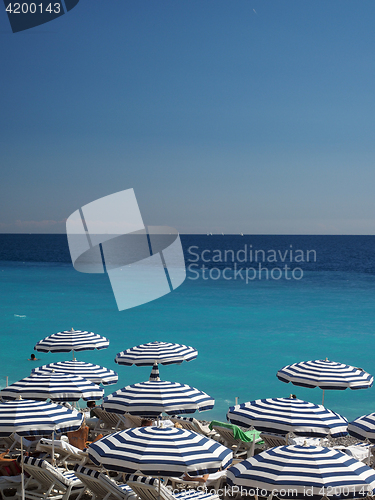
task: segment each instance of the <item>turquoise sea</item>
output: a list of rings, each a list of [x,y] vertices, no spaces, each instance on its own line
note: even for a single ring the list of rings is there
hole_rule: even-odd
[[[205,391],[217,400],[213,411],[198,414],[199,418],[225,420],[226,412],[237,396],[239,402],[268,397],[284,397],[292,393],[303,399],[320,404],[322,394],[319,389],[305,389],[282,383],[276,377],[277,370],[289,363],[305,360],[326,358],[360,367],[375,375],[375,256],[375,236],[218,236],[186,235],[181,237],[187,266],[193,264],[184,283],[172,293],[142,306],[118,312],[107,275],[83,274],[75,271],[71,264],[65,235],[4,235],[0,236],[0,383],[3,388],[7,375],[10,383],[28,375],[35,364],[28,360],[36,342],[50,334],[70,328],[90,330],[109,338],[111,346],[106,350],[77,353],[77,359],[96,363],[116,370],[119,375],[119,384],[105,388],[107,394],[123,386],[148,379],[151,368],[118,366],[113,361],[117,352],[141,343],[157,340],[184,343],[195,347],[200,352],[196,360],[180,365],[160,366],[162,379],[186,383]],[[264,262],[261,267],[269,269],[286,266],[279,259],[288,251],[301,249],[306,260],[306,249],[316,251],[310,254],[310,262],[288,262],[289,267],[302,269],[302,279],[266,279],[265,271],[247,283],[239,276],[234,280],[234,265],[258,267],[259,263],[249,262],[250,250],[263,249],[266,257],[271,255],[270,250],[280,251],[277,262]],[[328,391],[325,397],[325,405],[350,419],[375,411],[375,387],[367,390]],[[71,358],[71,354],[47,354],[39,353],[40,364]],[[218,262],[220,253],[213,250],[233,250],[236,262],[231,262],[231,253],[227,251],[227,262]],[[246,249],[248,262],[242,263],[236,256],[236,251]],[[233,279],[224,279],[222,273],[225,267],[229,268],[224,275]]]

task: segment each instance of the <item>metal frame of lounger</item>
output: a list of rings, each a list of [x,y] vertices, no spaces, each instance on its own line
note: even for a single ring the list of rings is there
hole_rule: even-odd
[[[82,496],[85,490],[85,487],[82,482],[77,479],[77,480],[75,485],[71,478],[64,477],[63,472],[55,468],[53,472],[41,466],[44,461],[49,467],[53,467],[49,463],[41,459],[30,457],[25,457],[23,465],[24,471],[26,471],[30,476],[26,482],[25,487],[25,498],[31,500],[67,500],[71,495],[76,494],[78,495],[77,500]],[[36,481],[39,488],[31,490],[28,489]],[[16,494],[19,497],[23,496],[20,490],[18,490]],[[65,484],[64,480],[67,482],[71,480],[70,484]],[[69,475],[75,475],[71,473]]]

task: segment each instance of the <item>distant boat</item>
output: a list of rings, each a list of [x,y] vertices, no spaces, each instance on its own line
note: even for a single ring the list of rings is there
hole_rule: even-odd
[[[244,234],[242,233],[239,234],[242,236],[244,236]]]

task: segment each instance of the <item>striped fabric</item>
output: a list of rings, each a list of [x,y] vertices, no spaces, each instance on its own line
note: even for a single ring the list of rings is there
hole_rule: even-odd
[[[292,432],[300,436],[323,437],[329,434],[333,437],[338,437],[347,435],[347,419],[332,411],[327,409],[323,406],[297,399],[289,398],[274,398],[257,400],[230,407],[227,416],[227,420],[236,425],[246,427],[254,427],[260,431],[281,434],[285,434]]]
[[[103,465],[106,469],[129,473],[133,473],[139,471],[145,474],[155,476],[174,476],[179,477],[186,472],[192,475],[196,475],[216,472],[220,467],[225,468],[232,462],[232,452],[221,444],[196,433],[172,427],[165,428],[155,427],[139,427],[115,433],[91,444],[88,450],[90,459],[97,465]]]
[[[104,393],[103,389],[84,378],[73,375],[60,373],[51,373],[43,375],[42,374],[32,373],[30,376],[12,384],[0,391],[0,394],[3,399],[15,399],[20,396],[26,399],[42,400],[51,399],[54,401],[77,401],[82,398],[85,400],[98,400],[102,398]]]
[[[70,410],[59,405],[44,402],[25,400],[17,400],[0,403],[0,437],[5,437],[15,433],[21,436],[36,436],[53,434],[53,432],[60,433],[64,433],[77,430],[81,427],[83,420],[83,414],[79,413],[75,410]]]
[[[362,369],[327,360],[318,360],[296,363],[286,366],[277,372],[277,377],[282,381],[287,383],[290,382],[295,385],[309,388],[320,387],[321,389],[342,390],[347,388],[354,389],[363,389],[371,387],[373,383],[373,377]]]
[[[155,478],[148,476],[143,476],[135,474],[126,474],[124,478],[125,482],[133,481],[134,482],[139,482],[143,484],[153,485],[154,486],[158,486],[159,484],[159,480]]]
[[[69,487],[70,486],[76,487],[83,486],[83,483],[77,478],[73,472],[69,471],[63,471],[59,470],[51,465],[50,463],[45,460],[34,457],[24,457],[23,462],[25,465],[29,465],[41,468],[46,470],[54,476],[58,480],[63,484]],[[18,457],[18,461],[21,462],[21,457]]]
[[[187,385],[174,382],[162,381],[148,381],[134,384],[121,389],[104,398],[103,406],[106,411],[118,413],[128,412],[134,415],[158,416],[163,412],[169,414],[193,413],[196,411],[203,411],[212,409],[214,405],[214,400],[204,392]]]
[[[60,332],[51,335],[41,340],[35,345],[34,350],[41,352],[68,352],[72,351],[97,350],[103,349],[109,347],[109,342],[106,338],[92,332],[77,330],[71,329],[73,330]]]
[[[138,366],[151,366],[157,363],[165,365],[172,364],[179,364],[185,361],[190,361],[196,358],[198,354],[197,350],[189,346],[179,344],[155,341],[134,347],[121,352],[116,355],[115,362],[121,365],[125,365],[129,366],[134,364]]]
[[[364,441],[364,440],[368,439],[370,442],[375,444],[375,412],[370,414],[359,417],[353,421],[348,424],[348,431],[350,435]]]
[[[284,446],[269,449],[230,468],[227,472],[227,481],[230,486],[236,486],[252,495],[253,490],[259,487],[258,495],[267,496],[271,493],[279,498],[320,499],[325,496],[336,499],[355,498],[365,498],[368,492],[372,496],[375,486],[375,472],[363,463],[358,461],[339,451],[331,448],[300,446]],[[290,489],[289,496],[284,493]]]
[[[75,361],[64,361],[47,364],[33,369],[31,373],[42,374],[47,374],[52,372],[69,374],[82,377],[96,384],[111,385],[118,382],[118,374],[114,371],[101,366],[81,361],[73,360]]]
[[[149,381],[160,381],[160,375],[158,365],[156,362],[153,366],[152,370],[150,374]]]
[[[98,471],[78,464],[77,463],[74,467],[74,472],[77,472],[84,475],[95,478],[95,479],[99,479],[101,473]]]

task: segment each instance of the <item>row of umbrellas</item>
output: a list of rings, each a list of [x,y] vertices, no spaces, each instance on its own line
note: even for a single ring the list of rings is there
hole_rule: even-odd
[[[108,469],[131,473],[138,471],[153,475],[180,475],[185,471],[193,475],[209,473],[230,464],[231,452],[215,441],[181,429],[149,427],[128,430],[108,436],[90,446],[90,457],[95,463],[103,465]],[[268,491],[275,485],[291,485],[299,481],[299,492],[302,498],[302,485],[312,484],[313,496],[325,496],[316,488],[340,486],[340,492],[336,498],[358,497],[360,487],[372,492],[375,487],[375,474],[371,469],[336,450],[325,448],[288,446],[268,451],[269,457],[260,454],[228,470],[228,484],[251,486],[258,485]],[[345,419],[323,407],[291,398],[280,398],[272,400],[260,400],[230,408],[228,418],[246,425],[274,429],[276,423],[285,432],[290,432],[290,427],[302,434],[307,430],[315,435],[328,432],[332,435],[343,433],[347,423]],[[153,411],[153,404],[149,405],[153,383],[163,395],[170,391],[170,400],[166,399],[163,404],[163,408],[173,405],[177,393],[196,397],[197,409],[209,409],[213,407],[213,400],[199,390],[197,395],[189,387],[160,381],[157,362],[155,358],[143,359],[141,366],[155,364],[149,381],[124,388],[105,399],[105,404],[114,411],[122,412],[124,408],[139,406],[140,412]],[[139,361],[148,349],[139,345],[124,364],[135,364],[134,359]],[[37,421],[40,427],[30,432],[30,421],[23,431],[18,425],[20,436],[33,432],[42,434],[43,421],[40,415]],[[179,356],[173,359],[170,351],[164,359],[165,364],[181,362],[186,358]],[[14,401],[2,405],[31,405],[37,402]],[[181,346],[189,351],[186,355],[194,359],[193,347]],[[367,373],[359,369],[353,369],[361,372],[350,374],[364,378]],[[89,334],[85,346],[89,346],[93,338]],[[76,342],[75,351],[84,350]],[[344,486],[350,489],[349,494],[342,490]],[[315,423],[309,425],[308,419],[313,419]],[[7,432],[16,427],[8,425]],[[372,385],[372,376],[366,383]],[[0,432],[3,423],[0,418]],[[289,414],[289,423],[285,418]],[[66,426],[70,417],[66,417]],[[155,405],[155,412],[160,409]],[[59,428],[57,423],[53,429]]]

